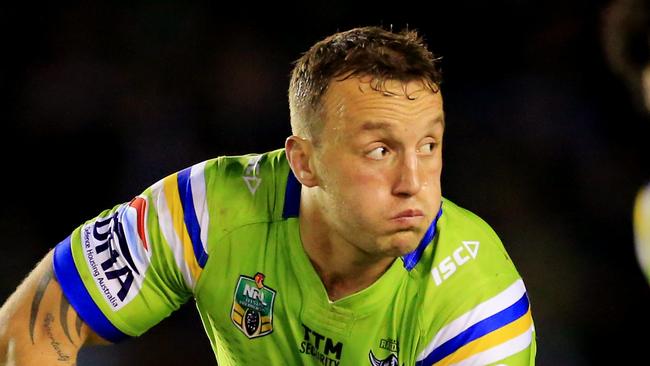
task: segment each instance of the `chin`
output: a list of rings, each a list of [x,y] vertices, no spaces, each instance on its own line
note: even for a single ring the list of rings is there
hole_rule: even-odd
[[[413,251],[417,248],[419,244],[420,238],[416,233],[410,231],[406,232],[395,234],[395,237],[391,238],[389,245],[386,246],[387,252],[386,254],[393,257],[398,257],[403,256]]]

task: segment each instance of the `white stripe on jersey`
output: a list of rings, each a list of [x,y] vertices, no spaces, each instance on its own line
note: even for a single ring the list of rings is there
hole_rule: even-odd
[[[459,334],[480,321],[485,319],[499,312],[513,304],[521,298],[526,291],[523,280],[519,279],[506,289],[495,296],[483,302],[440,329],[434,338],[420,354],[416,361],[424,360],[433,350]]]
[[[158,215],[158,222],[162,233],[169,246],[172,251],[177,266],[181,272],[187,286],[190,290],[194,288],[194,280],[184,258],[184,249],[181,240],[175,230],[169,208],[168,206],[164,189],[164,179],[151,186],[152,197],[154,197],[156,204],[156,211]]]
[[[529,329],[520,335],[499,345],[465,359],[458,363],[451,364],[458,366],[480,366],[492,363],[515,354],[527,348],[530,344],[532,340],[533,326],[531,325]]]
[[[206,161],[194,165],[191,169],[190,181],[192,192],[193,204],[196,216],[200,226],[200,237],[204,252],[208,253],[207,243],[208,235],[207,235],[209,224],[209,214],[207,206],[205,181],[204,172]]]

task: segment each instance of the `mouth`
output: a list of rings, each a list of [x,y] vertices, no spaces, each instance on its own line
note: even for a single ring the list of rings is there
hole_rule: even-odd
[[[425,217],[424,213],[420,210],[412,209],[408,209],[399,213],[391,218],[391,222],[392,221],[404,224],[415,224],[420,221]]]

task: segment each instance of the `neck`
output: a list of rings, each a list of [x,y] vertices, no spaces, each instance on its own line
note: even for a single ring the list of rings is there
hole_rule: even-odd
[[[322,212],[316,204],[315,200],[305,191],[304,186],[301,195],[300,214],[299,218],[300,234],[304,249],[327,291],[330,300],[334,301],[360,291],[370,286],[388,269],[396,258],[390,257],[380,257],[371,255],[363,251],[333,230],[322,217]]]

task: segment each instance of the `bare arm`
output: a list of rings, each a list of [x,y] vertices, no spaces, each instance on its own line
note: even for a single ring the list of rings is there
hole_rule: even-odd
[[[0,309],[0,366],[45,365],[75,365],[79,349],[86,344],[110,344],[93,332],[81,319],[67,301],[53,272],[52,260],[54,252],[50,251]]]

